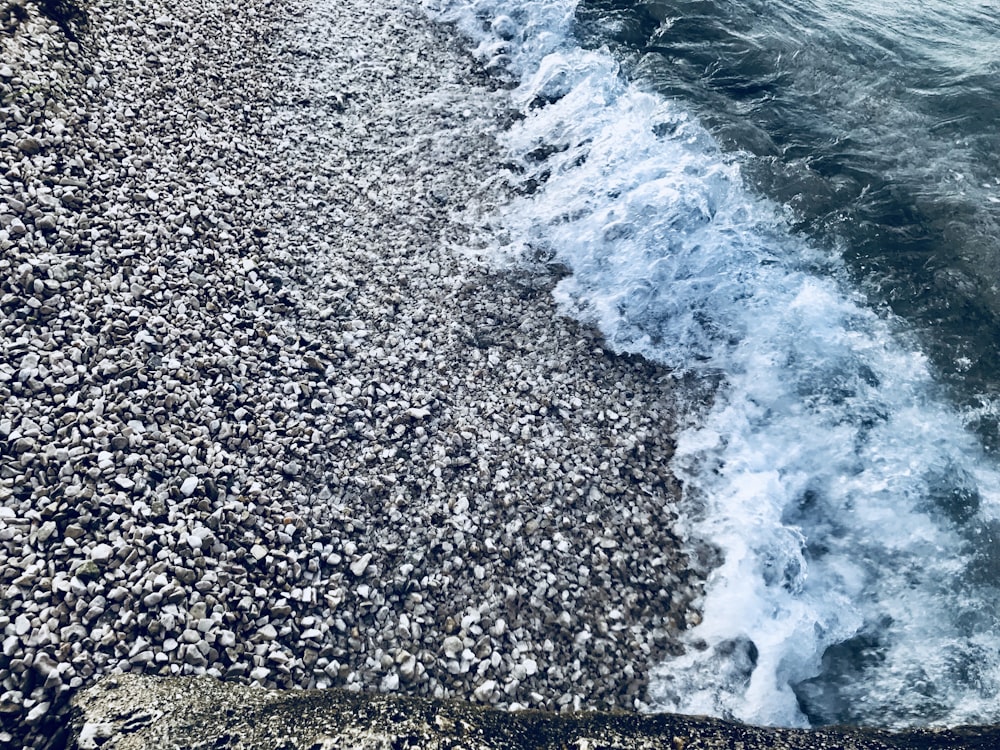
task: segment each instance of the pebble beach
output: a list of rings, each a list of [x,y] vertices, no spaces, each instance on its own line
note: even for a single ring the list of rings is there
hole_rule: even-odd
[[[512,168],[495,140],[516,115],[505,87],[482,71],[454,32],[431,23],[411,0],[299,0],[96,2],[87,6],[88,23],[67,33],[33,5],[0,0],[0,694],[0,746],[59,747],[68,697],[103,674],[208,675],[271,688],[326,688],[466,699],[502,708],[642,709],[648,669],[677,646],[677,635],[698,619],[691,605],[698,589],[673,528],[678,488],[670,473],[673,378],[653,363],[610,355],[595,332],[561,316],[549,294],[560,269],[498,260],[484,217],[510,197]]]

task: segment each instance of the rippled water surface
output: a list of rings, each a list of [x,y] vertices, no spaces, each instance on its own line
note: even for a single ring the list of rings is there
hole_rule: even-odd
[[[703,623],[688,633],[688,653],[658,667],[649,693],[658,708],[787,725],[852,723],[900,726],[1000,721],[1000,590],[1000,476],[996,457],[1000,326],[1000,124],[1000,5],[994,2],[721,2],[641,2],[637,0],[426,0],[430,13],[459,25],[490,69],[512,81],[524,118],[509,132],[506,145],[523,171],[526,193],[503,217],[512,238],[508,251],[548,252],[573,271],[555,290],[567,312],[600,326],[612,348],[644,355],[718,388],[711,405],[678,403],[687,415],[673,468],[684,483],[687,536],[721,551],[707,575]]]
[[[631,53],[630,75],[644,86],[686,104],[727,150],[738,152],[747,184],[790,210],[790,227],[842,255],[875,304],[887,304],[922,332],[924,346],[941,376],[954,386],[974,421],[983,420],[982,437],[994,449],[997,425],[991,406],[1000,371],[997,352],[1000,293],[997,276],[1000,242],[1000,6],[997,2],[876,2],[823,0],[816,2],[584,2],[578,11],[587,44],[612,44]]]

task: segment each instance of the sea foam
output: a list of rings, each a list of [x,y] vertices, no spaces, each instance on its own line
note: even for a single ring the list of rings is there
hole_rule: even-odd
[[[684,485],[684,534],[694,546],[710,546],[720,553],[707,575],[702,623],[685,634],[687,653],[656,667],[649,691],[653,708],[789,726],[838,722],[893,725],[996,721],[1000,674],[995,631],[997,506],[1000,490],[997,473],[934,381],[927,361],[899,322],[852,291],[839,260],[789,232],[782,208],[755,195],[744,184],[739,168],[682,105],[642,91],[624,78],[610,52],[582,50],[572,38],[573,2],[455,2],[425,2],[435,17],[456,23],[473,39],[482,60],[520,83],[512,95],[524,115],[504,142],[532,189],[503,214],[512,253],[550,254],[573,272],[554,291],[564,311],[600,328],[612,350],[643,355],[716,387],[709,404],[678,400],[683,422],[672,469]]]

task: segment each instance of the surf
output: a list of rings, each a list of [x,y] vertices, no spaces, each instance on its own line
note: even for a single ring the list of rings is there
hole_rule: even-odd
[[[469,35],[483,64],[513,82],[512,98],[523,116],[506,134],[504,146],[520,168],[524,192],[501,216],[509,240],[499,251],[511,256],[547,256],[572,271],[554,290],[564,312],[600,328],[609,348],[664,363],[680,381],[706,383],[710,388],[677,389],[683,423],[672,468],[683,484],[683,528],[706,581],[701,623],[685,634],[686,653],[657,667],[649,689],[651,708],[789,726],[842,723],[902,726],[996,721],[1000,668],[995,646],[998,507],[1000,484],[995,466],[936,377],[935,369],[907,321],[865,295],[840,254],[794,230],[793,212],[748,185],[742,159],[724,148],[686,104],[636,85],[608,49],[584,49],[574,35],[575,2],[456,2],[425,2],[426,10]]]

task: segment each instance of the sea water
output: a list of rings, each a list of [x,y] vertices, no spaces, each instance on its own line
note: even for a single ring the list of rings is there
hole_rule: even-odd
[[[684,534],[695,547],[711,548],[700,624],[685,634],[686,653],[653,668],[651,707],[781,725],[848,723],[894,726],[995,722],[1000,718],[1000,472],[996,455],[1000,340],[1000,123],[1000,9],[995,2],[812,0],[800,2],[590,0],[424,0],[426,10],[469,36],[485,66],[509,84],[522,117],[504,137],[524,193],[502,217],[510,252],[551,258],[572,271],[554,290],[565,312],[600,327],[612,349],[656,359],[710,398],[678,398],[682,426],[672,469],[684,485]]]

